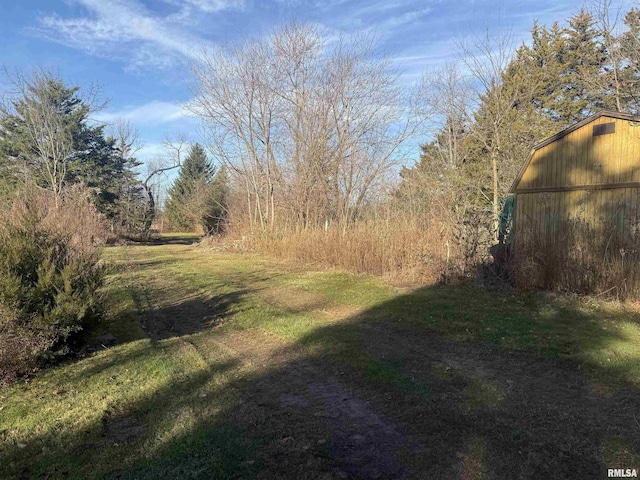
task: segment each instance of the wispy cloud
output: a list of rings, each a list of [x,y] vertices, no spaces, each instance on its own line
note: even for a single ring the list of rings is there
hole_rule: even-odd
[[[145,161],[149,161],[157,158],[161,158],[167,155],[166,148],[165,144],[161,142],[153,142],[151,143],[146,143],[137,151],[136,155],[140,160]]]
[[[87,15],[73,18],[64,18],[56,14],[42,16],[38,18],[38,26],[28,30],[29,32],[93,55],[124,60],[135,66],[150,66],[160,68],[165,68],[195,57],[201,45],[205,43],[204,39],[192,34],[189,29],[184,28],[184,22],[175,21],[180,16],[184,21],[193,19],[196,15],[195,10],[207,13],[213,13],[243,6],[243,0],[164,0],[178,9],[162,15],[152,12],[136,0],[70,0],[71,4],[78,4],[86,10]]]
[[[205,13],[216,13],[222,11],[234,9],[242,9],[245,4],[245,0],[162,0],[166,3],[172,4],[184,9],[191,7]]]
[[[392,58],[392,62],[399,70],[403,77],[408,76],[412,77],[417,75],[421,75],[425,70],[441,67],[448,62],[452,62],[455,58],[454,51],[455,46],[450,42],[443,42],[441,43],[433,44],[426,53],[413,55],[400,55]]]
[[[94,120],[107,123],[113,122],[121,118],[129,121],[133,123],[154,124],[160,124],[174,122],[183,119],[189,115],[181,103],[153,101],[140,106],[129,107],[116,111],[110,111],[100,112],[94,115]]]
[[[337,22],[344,30],[361,29],[373,31],[381,38],[385,38],[391,36],[400,29],[421,20],[433,10],[428,1],[404,0],[388,1],[372,0],[361,4],[351,3],[335,3],[330,7],[339,9],[340,13]],[[326,11],[329,7],[325,6],[323,10],[329,15],[331,11]]]

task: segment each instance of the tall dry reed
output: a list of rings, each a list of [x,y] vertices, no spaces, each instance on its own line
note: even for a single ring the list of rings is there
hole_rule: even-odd
[[[553,289],[581,294],[604,295],[621,299],[636,298],[640,295],[640,229],[633,225],[623,229],[613,221],[604,221],[595,226],[575,218],[556,223],[552,233],[535,227],[531,228],[524,227],[518,232],[514,252],[512,269],[516,285],[521,289],[531,289],[536,288]]]
[[[228,246],[240,251],[250,251],[276,258],[323,267],[333,267],[356,273],[393,277],[400,281],[430,283],[461,278],[470,274],[479,260],[479,254],[485,249],[483,244],[472,249],[465,243],[468,239],[462,235],[451,235],[451,230],[461,232],[464,228],[453,229],[436,220],[427,222],[422,219],[418,221],[407,216],[398,216],[392,218],[359,220],[345,228],[335,225],[328,225],[324,228],[312,228],[271,232],[265,231],[250,233],[244,224],[230,224],[230,230],[226,238],[221,241]]]

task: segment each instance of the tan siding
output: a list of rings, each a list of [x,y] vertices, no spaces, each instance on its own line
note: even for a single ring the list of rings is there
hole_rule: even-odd
[[[640,220],[640,189],[634,188],[619,188],[621,189],[523,193],[517,194],[516,207],[516,217],[518,223],[516,227],[516,245],[521,245],[524,236],[533,234],[538,239],[544,234],[549,240],[558,241],[561,237],[556,236],[558,224],[570,219],[580,219],[590,226],[598,241],[607,241],[608,235],[615,232],[619,235],[626,236],[638,229]]]
[[[539,176],[538,186],[540,187],[548,185],[548,177],[549,165],[553,163],[554,154],[557,144],[553,143],[547,147],[546,154],[540,159]]]
[[[554,185],[558,184],[561,180],[561,175],[562,173],[561,166],[564,162],[566,157],[564,154],[565,148],[565,142],[557,142],[554,150],[553,161],[549,166],[551,174],[546,185]]]
[[[552,185],[557,185],[566,184],[568,179],[564,178],[565,172],[570,171],[563,167],[563,165],[567,164],[567,167],[572,158],[569,153],[570,143],[563,141],[558,143],[557,158],[555,159],[554,172],[554,176],[552,180]]]
[[[532,187],[538,187],[542,186],[541,178],[543,174],[542,169],[543,171],[543,166],[548,156],[549,150],[549,145],[539,152],[536,158],[535,168],[532,173],[533,173],[533,177],[531,183]]]
[[[622,220],[622,227],[626,238],[628,238],[629,233],[631,230],[631,214],[633,199],[633,189],[625,189],[624,199],[627,201],[621,202],[619,201],[622,200],[618,198],[615,200],[619,203],[623,203],[627,205],[623,209],[624,218]]]
[[[547,182],[549,166],[553,161],[553,157],[555,149],[558,144],[554,143],[546,147],[546,151],[544,155],[539,159],[538,179],[537,184],[538,187],[542,187],[548,185],[548,180]]]
[[[614,142],[612,142],[612,148],[610,154],[615,163],[615,170],[614,175],[610,180],[617,183],[632,181],[632,179],[627,179],[627,166],[629,163],[628,155],[626,145],[628,142],[623,141],[629,134],[626,122],[616,122],[616,132]]]
[[[629,175],[629,171],[628,167],[631,163],[628,157],[629,153],[627,146],[629,145],[630,141],[624,141],[628,138],[629,132],[629,122],[618,122],[616,125],[617,132],[614,147],[612,154],[617,161],[616,169],[617,168],[615,181],[620,183],[633,181],[632,175]]]
[[[537,167],[537,159],[540,154],[540,150],[534,152],[531,161],[526,169],[523,174],[522,178],[519,183],[523,188],[532,188],[532,181],[535,176],[535,171]]]
[[[631,181],[640,181],[640,130],[639,125],[627,121],[625,138],[626,142],[625,157],[625,170]]]
[[[635,221],[637,213],[637,189],[629,189],[629,206],[628,219],[628,223],[627,227],[629,232],[632,234],[634,233],[634,229]]]
[[[591,131],[592,131],[593,124],[584,127],[574,133],[579,136],[576,143],[578,150],[576,157],[581,173],[579,184],[582,185],[589,185],[593,183],[592,181],[593,147]]]
[[[603,116],[555,141],[534,151],[531,161],[525,170],[516,189],[598,185],[620,182],[640,182],[640,128],[635,124],[627,120],[617,119]],[[593,126],[612,122],[616,124],[615,133],[593,137]]]
[[[586,191],[586,215],[585,220],[592,228],[597,229],[597,224],[595,216],[595,207],[597,200],[602,197],[598,194],[603,191],[591,191]]]
[[[572,142],[566,141],[565,144],[567,147],[566,149],[568,156],[562,168],[564,167],[563,177],[567,186],[573,186],[577,185],[577,168],[578,164],[575,153],[576,149]]]
[[[576,173],[575,181],[575,185],[582,185],[587,182],[586,173],[586,166],[588,162],[588,157],[585,153],[584,143],[586,140],[583,135],[584,129],[579,130],[566,137],[567,141],[571,141],[573,148],[573,157],[575,160],[574,168]]]
[[[614,134],[592,137],[592,145],[590,151],[591,156],[589,165],[590,175],[588,184],[599,184],[608,183],[607,179],[615,174],[615,160],[608,155],[609,147],[618,137]]]
[[[526,241],[525,236],[534,233],[534,237],[545,235],[552,241],[559,241],[562,237],[557,235],[558,223],[571,219],[580,219],[588,225],[596,242],[607,241],[609,233],[626,236],[640,230],[640,188],[625,188],[589,189],[591,185],[614,185],[618,183],[640,182],[640,125],[627,120],[603,116],[534,151],[528,166],[523,172],[516,189],[516,223],[515,234],[516,249]],[[615,133],[593,137],[593,125],[615,122]],[[551,191],[523,192],[527,188],[551,189]],[[582,187],[578,190],[556,191],[553,188]]]

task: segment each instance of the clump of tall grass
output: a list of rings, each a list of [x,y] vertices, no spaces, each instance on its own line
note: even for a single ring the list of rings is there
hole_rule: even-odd
[[[531,289],[535,288],[552,289],[580,294],[609,296],[621,299],[640,297],[640,229],[632,227],[622,231],[615,222],[602,222],[597,225],[592,225],[580,219],[572,218],[561,222],[557,222],[552,233],[543,230],[537,226],[529,227],[518,233],[512,268],[516,285],[521,289]]]
[[[466,243],[469,239],[459,233],[465,227],[458,228],[458,234],[451,234],[452,228],[436,220],[430,221],[399,215],[389,218],[377,218],[360,219],[345,227],[330,223],[323,227],[295,229],[282,228],[271,231],[259,230],[251,233],[245,224],[231,224],[226,237],[221,240],[210,240],[218,243],[222,241],[225,246],[241,252],[254,252],[280,259],[324,267],[333,267],[356,273],[388,276],[401,282],[429,284],[463,278],[474,272],[482,246],[470,249]]]

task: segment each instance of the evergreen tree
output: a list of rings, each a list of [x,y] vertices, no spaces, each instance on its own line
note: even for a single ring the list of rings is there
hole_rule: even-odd
[[[31,78],[17,77],[15,81],[19,93],[13,101],[3,106],[0,112],[0,151],[5,164],[14,175],[14,181],[32,182],[51,191],[57,200],[66,181],[68,164],[74,151],[74,137],[78,132],[83,121],[89,113],[89,106],[84,104],[76,94],[78,87],[69,88],[60,80],[40,71],[35,71]]]
[[[626,110],[636,115],[640,114],[640,10],[633,8],[625,14],[624,23],[626,29],[620,37],[620,46],[625,63],[621,79],[623,95],[626,101],[625,104]]]
[[[605,50],[600,33],[595,27],[595,22],[591,14],[583,10],[569,19],[569,28],[565,30],[566,46],[564,64],[562,96],[557,103],[561,121],[566,125],[570,125],[592,114],[606,106],[608,102],[603,98],[602,93],[593,89],[593,79],[600,75],[606,60]]]
[[[203,198],[201,219],[201,223],[204,229],[206,234],[211,235],[215,234],[218,235],[224,233],[227,213],[227,207],[228,187],[229,179],[226,167],[223,164],[215,173],[211,181],[206,189],[206,194]]]
[[[0,111],[0,169],[6,178],[5,184],[17,185],[27,182],[33,182],[58,196],[65,186],[81,183],[93,190],[95,203],[100,212],[112,220],[118,215],[124,191],[128,190],[136,182],[133,170],[137,164],[134,160],[126,159],[116,147],[116,139],[104,137],[104,126],[91,126],[88,121],[92,106],[78,96],[79,87],[68,87],[62,80],[43,72],[35,72],[30,79],[20,78],[20,93],[8,106]]]
[[[524,44],[516,50],[512,60],[507,68],[503,79],[505,84],[517,86],[524,94],[520,97],[525,100],[514,106],[521,112],[534,113],[539,114],[539,119],[547,119],[546,125],[542,120],[535,128],[543,136],[548,131],[549,133],[557,129],[556,122],[560,121],[556,106],[556,102],[563,87],[563,74],[564,66],[562,62],[565,48],[561,30],[556,22],[549,31],[546,26],[539,26],[536,21],[531,32],[531,45]],[[526,82],[521,81],[526,78]]]
[[[525,85],[528,90],[528,105],[517,105],[519,112],[526,112],[530,105],[528,124],[532,126],[538,140],[574,123],[602,108],[611,107],[611,102],[604,91],[598,87],[598,77],[602,76],[606,62],[606,56],[601,33],[595,26],[594,18],[587,12],[582,10],[568,20],[568,27],[561,29],[556,22],[550,29],[535,23],[531,33],[532,37],[530,45],[523,44],[516,52],[504,76],[504,83]],[[521,82],[524,77],[527,81]]]
[[[169,198],[166,203],[165,210],[167,217],[173,226],[189,232],[200,226],[206,234],[215,233],[220,233],[223,224],[222,219],[224,215],[227,184],[227,174],[226,169],[222,168],[218,170],[210,163],[202,146],[195,144],[191,149],[181,168],[177,178],[169,191]]]

